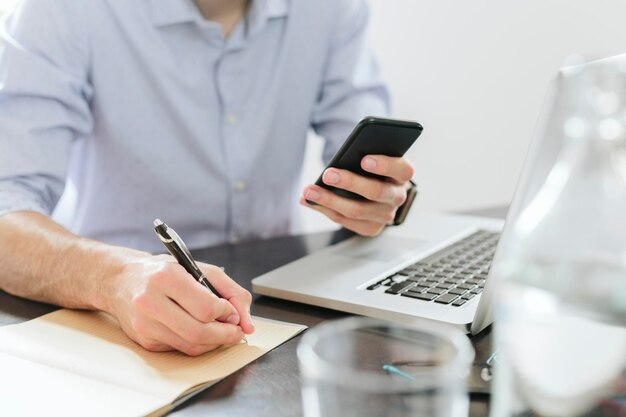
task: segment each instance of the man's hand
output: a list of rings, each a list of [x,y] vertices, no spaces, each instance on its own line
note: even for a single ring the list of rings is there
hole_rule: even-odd
[[[255,330],[250,315],[251,294],[231,280],[220,268],[204,264],[199,264],[206,277],[224,298],[219,298],[191,277],[171,256],[143,256],[132,260],[123,268],[120,275],[108,282],[105,292],[108,296],[105,309],[117,318],[123,330],[136,342],[148,350],[155,351],[177,350],[192,356],[199,355],[223,345],[236,344],[243,339],[244,333],[249,334]]]
[[[71,308],[102,310],[115,316],[128,336],[146,349],[155,351],[178,350],[191,355],[198,355],[223,345],[238,343],[245,335],[254,332],[254,327],[249,314],[251,295],[228,277],[220,268],[204,264],[199,264],[206,277],[225,299],[221,299],[196,281],[171,256],[153,256],[145,252],[110,245],[77,236],[45,216],[38,213],[25,211],[6,214],[0,218],[0,272],[0,289],[16,295]]]
[[[397,210],[406,200],[408,184],[414,173],[414,168],[407,159],[391,157],[380,155],[367,155],[361,162],[361,167],[366,171],[387,177],[386,181],[363,177],[349,171],[329,167],[323,174],[322,178],[325,184],[352,192],[365,197],[367,201],[358,201],[339,196],[330,191],[315,185],[306,186],[299,203],[322,213],[338,224],[359,234],[366,236],[376,236],[388,225],[392,224]],[[319,205],[309,205],[306,200],[313,201]]]

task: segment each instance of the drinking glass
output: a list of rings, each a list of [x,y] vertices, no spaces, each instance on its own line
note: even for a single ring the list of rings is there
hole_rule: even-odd
[[[298,347],[298,357],[302,381],[302,394],[305,417],[357,416],[361,417],[374,416],[396,417],[411,416],[448,417],[467,416],[469,404],[466,381],[474,354],[472,346],[463,332],[452,327],[425,322],[418,325],[403,324],[362,317],[352,317],[320,324],[306,333]]]

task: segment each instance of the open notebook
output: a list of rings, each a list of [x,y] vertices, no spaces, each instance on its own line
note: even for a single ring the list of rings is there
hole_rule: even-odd
[[[198,357],[190,357],[177,352],[156,353],[146,351],[128,338],[110,316],[100,313],[69,310],[60,310],[30,321],[15,325],[0,327],[0,415],[23,416],[58,414],[66,416],[160,416],[168,413],[177,405],[199,391],[215,383],[303,331],[305,326],[255,318],[256,332],[247,337],[247,343],[221,348]]]

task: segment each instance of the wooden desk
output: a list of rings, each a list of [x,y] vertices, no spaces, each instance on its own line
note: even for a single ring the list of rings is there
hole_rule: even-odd
[[[301,337],[296,337],[212,387],[187,403],[171,415],[180,416],[250,416],[293,417],[302,415],[299,376],[296,348]],[[259,275],[305,255],[347,238],[352,234],[343,230],[335,232],[326,232],[306,235],[282,237],[233,245],[225,245],[194,251],[196,259],[225,267],[228,274],[236,279],[244,287],[251,291],[251,280]],[[348,314],[327,309],[255,295],[251,311],[255,315],[313,326],[323,321],[342,317]],[[17,298],[0,291],[0,325],[4,325],[22,322],[55,310],[53,306]],[[491,333],[489,328],[481,334],[473,337],[472,342],[476,350],[476,364],[483,364],[491,352]],[[486,416],[488,412],[488,396],[472,397],[470,416]],[[503,209],[494,214],[504,214]]]

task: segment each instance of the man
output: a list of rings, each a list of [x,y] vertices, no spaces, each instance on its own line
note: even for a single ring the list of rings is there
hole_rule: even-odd
[[[361,116],[387,112],[387,94],[366,43],[367,10],[361,0],[292,1],[286,0],[23,0],[4,25],[0,49],[0,288],[10,293],[71,308],[98,309],[114,315],[127,335],[147,349],[157,351],[176,349],[194,356],[238,340],[255,329],[249,314],[251,296],[215,266],[203,265],[204,273],[225,299],[218,299],[196,282],[171,257],[149,255],[163,250],[150,225],[157,216],[174,226],[191,247],[283,234],[292,231],[307,128],[312,127],[327,140],[324,157],[329,159]],[[404,201],[413,169],[406,159],[373,155],[362,160],[363,169],[390,178],[382,182],[331,168],[324,173],[325,182],[366,196],[364,203],[343,199],[315,185],[307,186],[300,197],[320,203],[312,207],[346,228],[372,237],[393,221],[395,211]],[[68,229],[50,218],[63,191],[76,194],[77,202]]]

